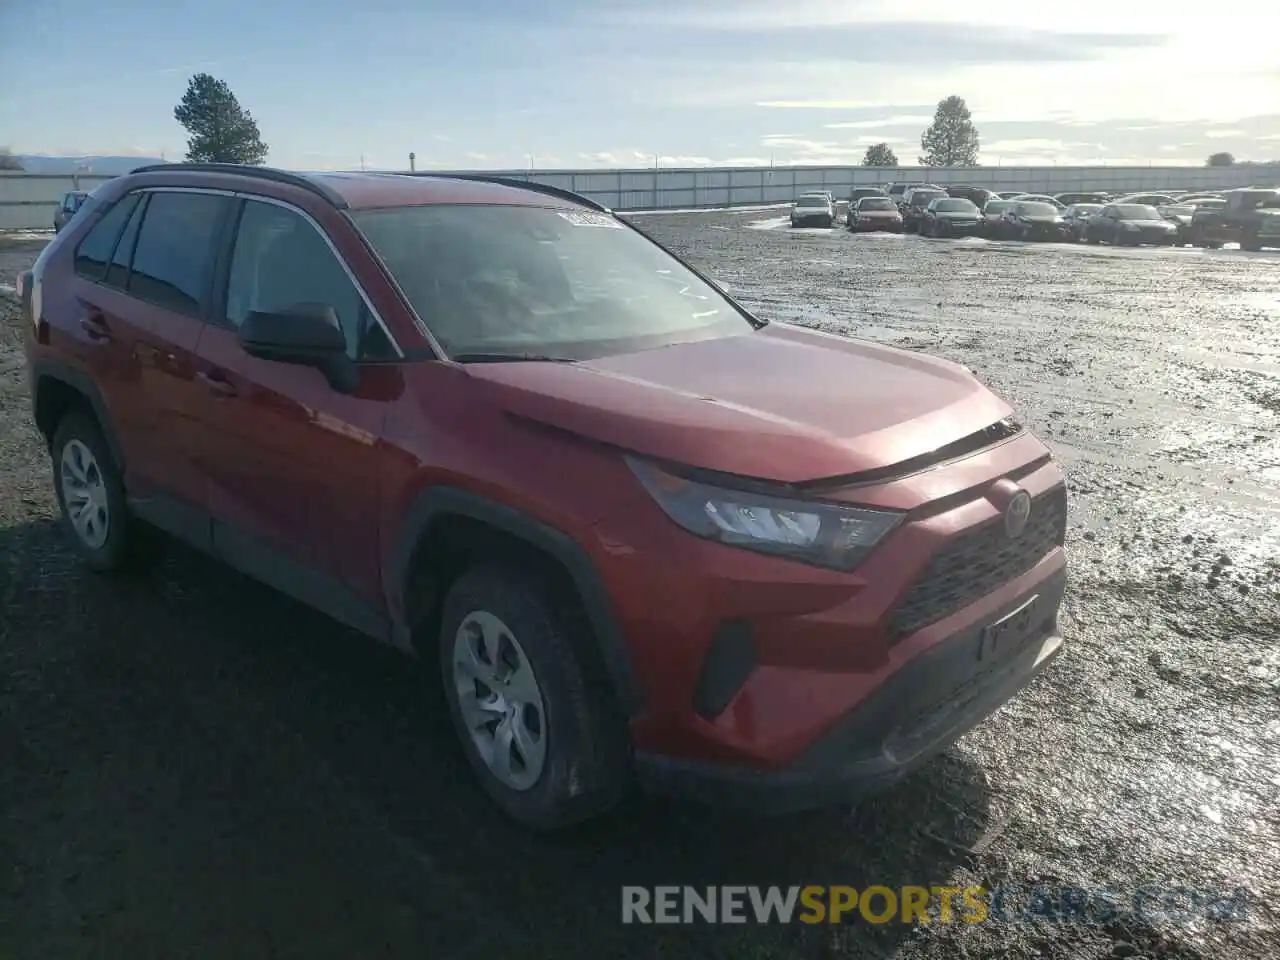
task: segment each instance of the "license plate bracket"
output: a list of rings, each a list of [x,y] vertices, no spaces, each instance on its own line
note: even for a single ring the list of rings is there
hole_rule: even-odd
[[[1030,637],[1030,631],[1036,620],[1039,596],[1035,595],[997,621],[983,628],[980,637],[977,656],[978,661],[987,661],[994,658],[1012,655],[1024,646]]]

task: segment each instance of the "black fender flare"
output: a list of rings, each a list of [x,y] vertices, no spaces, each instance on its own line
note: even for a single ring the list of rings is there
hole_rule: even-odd
[[[627,717],[635,717],[642,705],[642,698],[636,682],[626,641],[601,577],[590,555],[576,540],[559,530],[512,507],[458,487],[433,486],[420,491],[405,515],[390,563],[391,574],[399,588],[400,607],[402,611],[417,547],[433,521],[442,516],[461,516],[488,524],[529,544],[556,558],[565,568],[578,592],[619,707]]]
[[[46,358],[33,358],[30,362],[30,390],[33,419],[38,427],[41,422],[40,400],[42,383],[46,381],[57,381],[71,388],[84,397],[91,408],[117,467],[123,476],[125,469],[125,462],[122,448],[112,422],[106,402],[99,388],[89,375],[77,368],[63,362]]]

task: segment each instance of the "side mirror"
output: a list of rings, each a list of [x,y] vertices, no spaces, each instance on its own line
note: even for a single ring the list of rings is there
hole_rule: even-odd
[[[323,372],[333,388],[344,393],[352,393],[358,384],[359,370],[346,353],[346,341],[333,306],[325,304],[303,303],[285,310],[272,312],[251,311],[239,328],[239,342],[246,353],[264,360],[316,367]]]

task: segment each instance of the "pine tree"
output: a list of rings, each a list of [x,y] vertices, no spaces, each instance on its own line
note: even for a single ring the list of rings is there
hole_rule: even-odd
[[[919,157],[920,166],[931,167],[976,166],[978,162],[979,144],[978,132],[972,121],[970,112],[963,98],[952,95],[938,103],[933,121],[920,138],[924,154]]]
[[[174,117],[189,132],[187,162],[213,162],[252,165],[263,164],[269,149],[261,140],[258,127],[249,112],[242,107],[226,83],[206,73],[200,73],[193,76],[181,101],[174,111]]]

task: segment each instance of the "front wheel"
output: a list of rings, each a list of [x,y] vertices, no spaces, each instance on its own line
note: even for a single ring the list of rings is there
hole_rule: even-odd
[[[466,571],[454,584],[445,599],[439,641],[440,668],[453,723],[468,761],[486,793],[514,820],[545,831],[582,821],[607,810],[620,800],[630,783],[629,748],[625,724],[607,692],[607,680],[591,645],[590,627],[573,602],[542,577],[520,570],[485,566]]]

